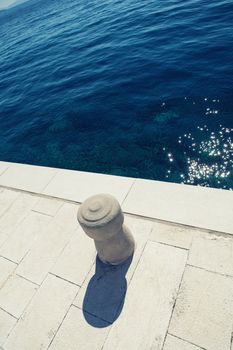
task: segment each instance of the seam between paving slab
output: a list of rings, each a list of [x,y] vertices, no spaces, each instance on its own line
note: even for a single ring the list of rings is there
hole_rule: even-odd
[[[64,281],[72,284],[80,288],[81,288],[81,285],[78,284],[67,279],[65,279],[65,278],[58,275],[52,272],[47,273],[49,274]]]
[[[135,184],[137,179],[134,179],[130,187],[123,200],[122,201],[121,206],[123,206],[125,201],[126,201],[126,200],[132,189]]]
[[[177,300],[182,283],[185,272],[187,266],[188,258],[189,260],[190,249],[188,249],[185,263],[182,275],[180,281],[177,291],[176,296],[174,298],[174,302],[173,304],[171,313],[167,328],[167,329],[162,346],[162,350],[164,347],[165,343],[170,326],[170,325],[173,315]]]
[[[184,251],[189,251],[190,249],[190,248],[178,246],[178,245],[171,244],[163,242],[157,241],[154,239],[150,239],[149,237],[148,242],[161,244],[167,246],[179,249],[186,250]]]
[[[202,347],[196,344],[186,340],[187,339],[184,339],[180,337],[178,337],[178,336],[168,332],[168,335],[172,335],[171,336],[181,340],[185,342],[198,348],[198,349],[205,350],[209,350],[207,349]],[[176,350],[175,348],[174,350]]]
[[[64,321],[67,316],[67,315],[71,308],[75,299],[77,296],[80,289],[81,288],[79,288],[74,298],[73,297],[73,301],[68,308],[66,313],[65,314],[58,327],[51,340],[48,346],[47,345],[47,350],[49,349],[58,332],[62,325]],[[52,275],[51,272],[50,274]],[[68,282],[70,281],[65,281]],[[57,275],[56,277],[58,277]]]
[[[0,177],[2,175],[8,170],[9,166],[5,166],[7,167],[0,173]]]
[[[8,261],[17,265],[18,265],[18,263],[4,256],[0,255],[0,258],[2,258]],[[4,245],[4,242],[3,243]],[[20,277],[21,277],[21,276],[20,275]]]
[[[58,173],[59,171],[59,169],[58,169],[51,178],[48,182],[48,184],[47,182],[43,188],[42,188],[40,192],[43,193],[45,190],[49,185]]]
[[[50,198],[55,200],[59,200],[68,203],[81,204],[81,202],[72,200],[71,199],[67,199],[62,197],[58,197],[44,194],[44,193],[33,192],[31,191],[18,188],[2,185],[0,183],[0,188],[3,189],[9,190],[22,193],[28,194],[36,197],[45,198]]]
[[[231,275],[226,274],[211,270],[207,269],[206,268],[191,264],[187,263],[186,262],[186,266],[190,266],[190,267],[198,269],[203,270],[210,273],[220,275],[228,278],[233,279],[233,276]]]
[[[16,320],[18,321],[20,318],[19,316],[19,318],[15,316],[8,311],[3,308],[0,306],[0,310],[1,310],[6,313],[12,317]]]
[[[29,279],[17,273],[15,273],[15,275],[33,284],[38,287],[40,287],[40,285],[33,281],[32,281]],[[20,264],[19,262],[18,266]]]

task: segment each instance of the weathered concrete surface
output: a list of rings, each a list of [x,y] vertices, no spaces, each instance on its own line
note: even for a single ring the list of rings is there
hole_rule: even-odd
[[[227,233],[231,223],[231,216],[226,224],[227,232],[208,231],[198,228],[158,221],[154,218],[144,218],[143,216],[125,215],[126,224],[133,233],[136,243],[136,248],[133,258],[118,266],[107,266],[98,261],[93,243],[83,232],[76,219],[79,204],[70,203],[65,200],[39,194],[26,192],[28,187],[31,191],[33,185],[39,191],[57,170],[49,169],[47,175],[42,176],[42,185],[36,183],[43,171],[40,167],[38,178],[36,175],[31,186],[16,190],[0,187],[0,350],[40,350],[44,349],[61,350],[93,350],[131,349],[160,350],[232,350],[233,310],[233,236]],[[7,174],[8,163],[3,163],[0,169],[0,185],[2,175]],[[14,175],[12,167],[9,180],[13,181]],[[23,187],[23,178],[19,178],[19,184]],[[119,196],[123,198],[123,192],[119,192]]]

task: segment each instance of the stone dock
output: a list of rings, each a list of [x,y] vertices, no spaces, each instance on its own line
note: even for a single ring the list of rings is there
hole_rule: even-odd
[[[99,174],[10,163],[0,161],[0,350],[7,350],[148,350],[233,350],[233,192],[229,191]],[[97,258],[93,241],[86,236],[77,221],[77,212],[80,205],[86,198],[99,193],[109,193],[117,198],[125,215],[125,222],[132,232],[136,242],[136,249],[132,258],[117,266],[105,265]]]

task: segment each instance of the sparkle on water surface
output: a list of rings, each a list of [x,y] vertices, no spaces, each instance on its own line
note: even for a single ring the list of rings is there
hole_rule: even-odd
[[[209,187],[210,183],[215,184],[222,184],[222,188],[226,189],[233,190],[233,182],[231,182],[233,171],[233,128],[229,128],[223,127],[220,123],[216,131],[213,131],[204,124],[204,125],[196,127],[195,137],[192,133],[186,133],[178,137],[177,142],[183,155],[186,160],[186,173],[180,173],[181,183],[199,185]],[[215,108],[206,107],[205,115],[212,115],[213,117],[219,113],[217,106]],[[167,158],[169,163],[177,162],[171,151],[167,152],[167,148],[162,148],[167,154]],[[171,165],[166,174],[166,178],[172,177],[173,169]],[[219,103],[220,99],[213,99],[211,103]],[[204,102],[208,102],[208,98],[204,98]],[[229,183],[232,183],[232,187],[229,187]],[[162,106],[166,105],[163,101]],[[188,100],[186,96],[184,100]],[[196,104],[193,100],[192,104]],[[224,178],[226,182],[224,185]]]

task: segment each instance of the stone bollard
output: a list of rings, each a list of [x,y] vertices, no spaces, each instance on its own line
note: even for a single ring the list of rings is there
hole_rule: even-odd
[[[123,262],[133,254],[135,246],[134,239],[129,229],[123,224],[124,220],[124,216],[118,201],[112,196],[108,194],[98,194],[100,195],[95,195],[87,199],[80,207],[78,211],[78,220],[81,226],[87,235],[94,240],[98,255],[101,261],[107,264],[117,265]]]

